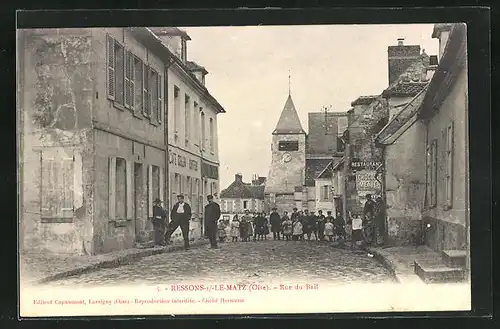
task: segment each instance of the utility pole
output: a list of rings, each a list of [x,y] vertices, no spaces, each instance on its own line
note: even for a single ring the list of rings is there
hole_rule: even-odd
[[[331,105],[327,106],[323,106],[324,115],[325,135],[329,135],[328,126],[328,111],[332,109]],[[335,153],[334,149],[336,150],[336,145],[332,145],[332,160],[331,165],[332,163],[331,174],[331,180],[332,188],[335,184],[334,179],[334,172],[333,167],[335,159],[336,152]],[[331,196],[332,208],[332,210],[336,211],[335,202],[335,200],[333,196],[334,192],[331,188],[328,192]],[[332,136],[336,136],[333,133]]]

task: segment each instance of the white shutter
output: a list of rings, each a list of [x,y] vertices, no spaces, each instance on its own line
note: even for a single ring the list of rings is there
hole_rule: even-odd
[[[135,110],[135,61],[135,57],[130,51],[129,55],[130,75],[130,83],[129,81],[130,87],[129,85],[130,91],[130,108],[131,110]]]
[[[114,100],[115,98],[115,60],[114,43],[114,39],[107,35],[107,92],[108,98]]]
[[[73,165],[74,171],[73,175],[74,183],[74,199],[73,201],[74,209],[77,209],[83,206],[83,172],[82,157],[80,151],[74,151],[74,161]]]
[[[132,168],[133,163],[132,161],[126,160],[126,218],[128,219],[132,219],[133,217],[133,196],[132,198],[133,193],[132,178],[133,166]]]
[[[74,209],[74,160],[73,149],[69,152],[62,152],[61,163],[60,184],[59,188],[61,216],[64,218],[72,218]]]
[[[149,117],[151,104],[150,105],[149,91],[148,93],[149,87],[149,68],[147,65],[143,64],[143,77],[142,81],[143,85],[143,115],[147,117]]]
[[[148,165],[148,218],[151,218],[153,215],[153,203],[152,178],[152,165]]]
[[[116,215],[116,157],[110,157],[109,160],[108,186],[109,190],[108,195],[109,193],[109,199],[108,197],[109,203],[109,208],[108,213],[109,219],[114,220]]]

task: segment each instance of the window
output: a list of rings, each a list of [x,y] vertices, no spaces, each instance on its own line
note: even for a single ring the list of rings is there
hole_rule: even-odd
[[[190,97],[187,95],[185,95],[185,145],[188,146],[190,134],[190,124],[191,108],[191,104]]]
[[[133,102],[133,109],[136,114],[143,112],[143,64],[142,60],[134,56],[134,67],[133,65],[134,72],[133,77],[134,81],[133,86],[134,93]]]
[[[206,148],[206,140],[205,123],[205,115],[202,111],[201,116],[201,133],[202,145],[202,149],[205,150]]]
[[[447,208],[451,208],[453,203],[453,173],[454,139],[454,127],[453,122],[446,128],[446,137],[445,144],[446,142],[445,155],[445,172],[446,196],[445,205]]]
[[[298,151],[299,148],[298,141],[280,141],[278,147],[279,151]]]
[[[210,150],[213,152],[215,149],[214,142],[215,144],[214,131],[214,123],[212,118],[210,118],[209,121],[209,125],[210,143]]]
[[[180,89],[176,86],[174,86],[174,130],[175,138],[174,138],[176,142],[178,141],[180,129]]]
[[[248,201],[243,201],[243,209],[248,209]]]
[[[427,191],[426,195],[427,199],[427,207],[436,207],[437,193],[437,139],[432,140],[430,145],[427,146],[427,159],[426,164],[427,168]]]
[[[41,163],[41,210],[42,218],[73,218],[74,178],[74,158],[72,153],[60,152],[48,150],[42,152]]]
[[[323,185],[325,186],[321,186],[320,195],[320,199],[323,201],[328,201],[329,199],[329,186],[327,185]]]
[[[122,45],[114,39],[107,35],[107,80],[108,98],[113,100],[119,104],[124,105],[124,72],[125,66],[124,49]]]
[[[109,190],[108,197],[109,197],[108,202],[109,209],[108,210],[109,219],[114,220],[119,220],[130,219],[133,217],[132,198],[132,166],[133,162],[124,160],[123,158],[110,157],[109,160],[108,186]]]

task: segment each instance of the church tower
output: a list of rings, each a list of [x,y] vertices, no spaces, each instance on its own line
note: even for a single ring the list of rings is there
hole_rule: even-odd
[[[305,183],[305,174],[306,152],[305,148],[306,144],[306,133],[302,127],[301,123],[294,104],[290,94],[289,94],[275,129],[272,134],[272,142],[271,146],[272,158],[265,187],[266,204],[270,207],[276,206],[279,212],[286,211],[291,212],[296,205],[294,194],[297,191],[301,191]]]

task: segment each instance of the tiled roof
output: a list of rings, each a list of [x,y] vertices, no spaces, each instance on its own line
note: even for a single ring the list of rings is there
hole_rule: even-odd
[[[176,36],[180,36],[187,40],[191,40],[190,36],[185,31],[180,29],[176,27],[153,27],[149,28],[157,35],[159,36],[163,35]]]
[[[337,151],[338,115],[333,113],[328,113],[325,121],[325,114],[320,112],[316,112],[312,113],[308,113],[308,132],[306,144],[306,150],[307,154],[330,155]],[[347,117],[347,113],[343,114]]]
[[[301,123],[291,96],[289,95],[286,102],[273,134],[306,134],[302,127]]]
[[[358,97],[355,101],[351,102],[351,106],[360,105],[367,105],[369,104],[379,96],[377,95],[369,95],[367,96],[362,96]]]
[[[236,180],[220,193],[220,198],[245,198],[264,199],[264,191],[265,185],[253,185],[249,183],[245,183],[241,181]]]
[[[418,112],[421,103],[424,98],[427,88],[427,84],[407,105],[402,108],[400,112],[394,116],[388,124],[380,131],[376,137],[376,140],[379,142],[395,133],[411,118]]]
[[[201,66],[195,62],[193,61],[187,61],[186,64],[187,68],[191,71],[201,71],[205,73],[208,73],[205,67]]]
[[[428,81],[410,81],[408,82],[402,82],[394,86],[389,88],[384,91],[384,95],[397,96],[411,96],[409,97],[415,96],[421,91],[428,85]]]
[[[315,184],[315,180],[317,177],[325,168],[332,160],[333,159],[306,159],[305,178],[305,185],[308,186],[314,186]]]

